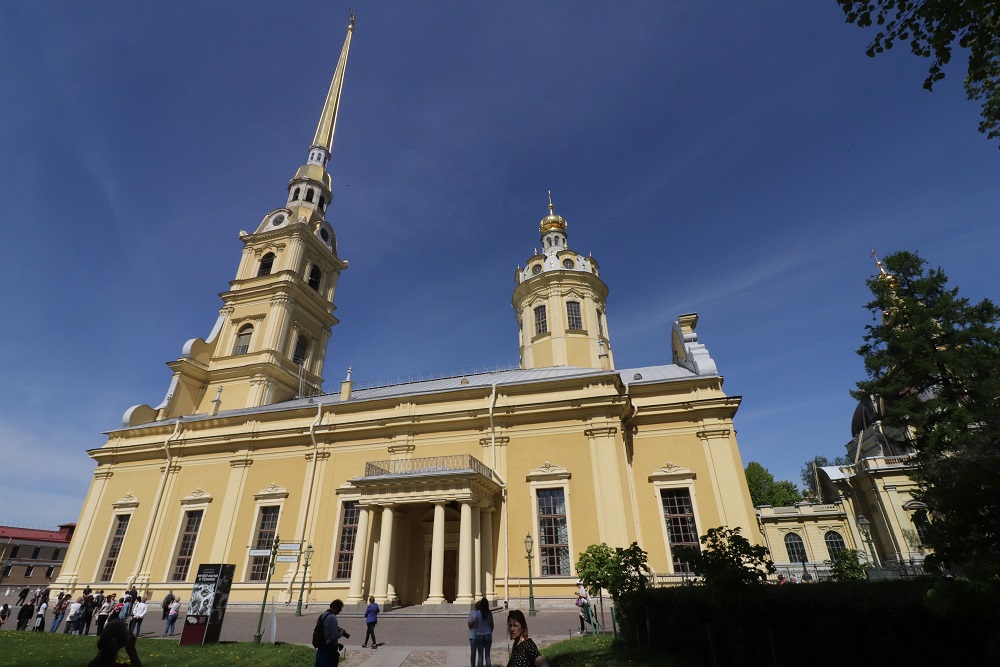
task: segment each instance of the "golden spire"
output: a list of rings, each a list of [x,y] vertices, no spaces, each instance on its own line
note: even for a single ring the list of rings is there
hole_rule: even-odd
[[[549,206],[549,215],[544,218],[540,221],[540,226],[539,230],[542,235],[549,231],[557,230],[565,233],[566,228],[568,224],[564,218],[554,213],[551,191],[548,191]]]
[[[354,11],[350,11],[350,19],[347,34],[318,125],[313,142],[313,147],[325,149],[328,157],[332,147],[337,117],[352,34],[354,29],[355,19]]]

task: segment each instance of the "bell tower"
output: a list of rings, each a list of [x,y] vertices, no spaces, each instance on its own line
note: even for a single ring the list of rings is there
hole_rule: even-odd
[[[541,252],[537,249],[524,268],[518,267],[515,273],[516,287],[511,301],[518,321],[520,342],[520,366],[525,369],[555,366],[569,366],[610,370],[614,368],[606,318],[607,286],[600,280],[598,262],[591,256],[584,257],[569,248],[567,242],[567,221],[555,213],[549,192],[549,215],[542,219],[539,227]]]
[[[321,392],[323,369],[328,341],[337,319],[334,315],[334,293],[341,273],[349,264],[339,258],[334,229],[325,217],[331,200],[331,180],[326,168],[330,158],[354,22],[352,12],[347,34],[306,162],[288,183],[285,205],[266,214],[252,233],[240,232],[244,252],[229,291],[220,294],[224,304],[212,331],[206,339],[191,339],[184,346],[181,357],[167,364],[174,372],[166,397],[155,409],[142,404],[129,409],[122,420],[124,426],[194,414],[214,414],[220,411],[265,405]]]

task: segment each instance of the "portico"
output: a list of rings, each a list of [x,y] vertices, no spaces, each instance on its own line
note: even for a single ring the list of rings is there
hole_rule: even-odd
[[[471,455],[447,456],[367,462],[364,476],[354,478],[338,489],[344,503],[354,503],[359,511],[347,603],[361,603],[371,594],[381,606],[389,608],[403,604],[469,604],[483,596],[495,601],[495,533],[502,488],[494,479],[493,471]]]

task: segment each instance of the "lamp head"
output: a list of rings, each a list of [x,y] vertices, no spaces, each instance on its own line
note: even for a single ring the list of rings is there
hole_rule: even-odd
[[[524,540],[524,544],[526,551],[526,553],[531,554],[534,542],[529,532]]]

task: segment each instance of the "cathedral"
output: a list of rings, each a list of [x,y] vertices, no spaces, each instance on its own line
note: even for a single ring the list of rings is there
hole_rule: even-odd
[[[336,392],[322,393],[324,361],[335,324],[335,291],[349,264],[340,258],[335,230],[327,218],[332,202],[329,162],[354,25],[353,16],[307,157],[288,184],[284,203],[263,217],[251,233],[239,232],[243,253],[210,335],[185,342],[162,403],[130,407],[103,446],[88,452],[97,465],[56,588],[120,590],[132,585],[159,600],[169,589],[185,591],[202,563],[234,564],[231,602],[260,602],[268,582],[279,601],[293,601],[302,587],[308,601],[359,603],[371,595],[384,607],[525,599],[531,586],[540,603],[573,595],[577,555],[594,543],[625,547],[636,541],[649,555],[649,565],[662,582],[689,573],[689,565],[673,555],[678,546],[694,546],[705,531],[725,524],[761,541],[732,422],[741,400],[723,393],[723,378],[697,332],[697,314],[678,315],[669,334],[672,364],[616,369],[607,304],[610,295],[595,257],[571,248],[567,222],[550,204],[538,227],[540,246],[516,271],[512,303],[517,322],[520,368],[374,387],[355,387],[350,371]]]

